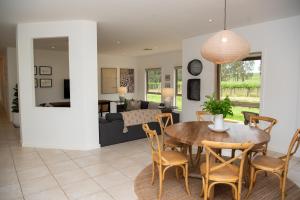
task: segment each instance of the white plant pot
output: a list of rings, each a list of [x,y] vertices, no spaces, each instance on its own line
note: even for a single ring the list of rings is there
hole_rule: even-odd
[[[214,118],[214,128],[217,129],[223,129],[224,127],[224,121],[223,114],[217,114],[219,115],[215,115]]]
[[[20,126],[20,117],[19,113],[13,112],[12,111],[12,116],[13,126],[17,128],[21,127]]]

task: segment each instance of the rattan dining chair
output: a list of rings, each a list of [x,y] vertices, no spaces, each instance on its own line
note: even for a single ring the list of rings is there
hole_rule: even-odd
[[[277,120],[271,117],[263,116],[254,116],[254,115],[250,117],[250,125],[260,129],[264,131],[270,135],[271,135],[272,128],[277,124]],[[259,153],[261,153],[264,155],[268,154],[267,153],[268,144],[267,143],[262,145],[256,146],[250,151],[255,155]],[[263,127],[262,123],[266,123],[266,127]]]
[[[170,137],[165,134],[165,128],[168,126],[173,125],[173,120],[172,113],[159,113],[161,114],[157,114],[155,117],[160,126],[161,131],[162,143],[162,149],[164,150],[168,148],[172,149],[173,150],[182,151],[183,145],[183,144],[174,139]]]
[[[205,111],[196,111],[197,122],[198,121],[211,121],[212,123],[212,115],[209,113]],[[201,156],[202,151],[203,153],[203,148],[202,146],[198,146],[196,157],[196,166],[198,166],[200,162]]]
[[[234,199],[239,200],[241,199],[242,180],[243,174],[244,164],[246,160],[248,153],[255,144],[249,143],[226,143],[210,141],[205,140],[202,143],[205,149],[206,159],[205,163],[201,164],[200,170],[202,177],[202,195],[204,192],[204,200],[210,199],[210,194],[211,190],[215,185],[220,184],[225,184],[231,186],[233,191]],[[241,150],[239,155],[227,160],[219,155],[218,154],[218,149],[237,149]]]
[[[290,144],[286,155],[278,158],[270,157],[271,156],[260,155],[256,156],[251,162],[251,170],[249,191],[248,192],[247,196],[248,198],[251,193],[256,180],[257,174],[257,173],[262,171],[266,172],[270,172],[274,174],[279,177],[280,181],[281,199],[284,200],[286,195],[286,190],[285,192],[286,185],[286,181],[288,172],[289,162],[291,158],[297,151],[299,147],[300,143],[300,129],[298,129],[295,133],[292,139]]]
[[[176,174],[178,180],[178,169],[181,168],[183,172],[183,174],[185,181],[185,185],[186,191],[190,196],[190,193],[188,181],[188,160],[185,154],[175,151],[167,151],[161,150],[160,144],[159,141],[157,134],[155,130],[150,130],[148,124],[143,124],[142,128],[145,132],[149,141],[151,147],[152,157],[152,185],[154,184],[155,174],[155,170],[156,166],[158,168],[159,178],[159,190],[158,199],[160,200],[162,195],[163,185],[163,183],[166,171],[172,167],[176,167]]]

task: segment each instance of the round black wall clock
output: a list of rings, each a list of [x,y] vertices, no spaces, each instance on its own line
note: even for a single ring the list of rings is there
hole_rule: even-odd
[[[202,63],[200,60],[196,59],[193,60],[189,62],[187,67],[188,71],[191,75],[197,76],[197,75],[201,74],[203,68]]]

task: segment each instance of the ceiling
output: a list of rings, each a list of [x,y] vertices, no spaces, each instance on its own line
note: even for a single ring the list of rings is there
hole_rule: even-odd
[[[224,0],[0,0],[0,47],[15,46],[16,34],[16,24],[27,22],[34,22],[64,20],[72,20],[81,19],[94,20],[98,22],[98,48],[100,53],[137,56],[169,51],[181,49],[181,43],[183,39],[200,34],[218,31],[223,28],[223,14]],[[243,26],[297,15],[300,15],[300,0],[227,0],[228,10],[228,28]],[[145,48],[151,48],[151,51],[144,51]],[[209,19],[214,20],[209,23]]]

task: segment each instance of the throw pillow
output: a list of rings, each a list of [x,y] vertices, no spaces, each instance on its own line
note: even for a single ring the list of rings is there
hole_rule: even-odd
[[[141,102],[136,100],[131,100],[128,102],[127,109],[128,111],[140,109]]]
[[[149,109],[159,109],[159,107],[160,103],[150,102],[149,101],[148,108]]]
[[[149,102],[145,101],[141,101],[141,107],[139,108],[144,109],[148,109],[148,106]]]

